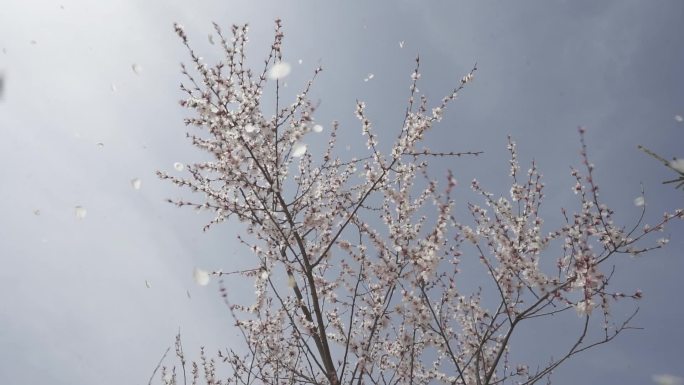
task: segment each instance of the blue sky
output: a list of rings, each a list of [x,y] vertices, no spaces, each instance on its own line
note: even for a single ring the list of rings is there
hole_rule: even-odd
[[[249,57],[258,64],[269,48],[275,17],[284,19],[285,59],[294,64],[288,90],[296,90],[320,63],[325,70],[314,88],[314,98],[321,98],[318,121],[342,123],[342,146],[358,144],[359,127],[352,113],[357,99],[364,100],[380,136],[401,123],[415,54],[421,55],[421,91],[437,102],[477,62],[476,79],[449,109],[443,122],[425,139],[434,151],[483,150],[485,156],[437,165],[453,169],[459,181],[468,181],[477,176],[493,193],[507,193],[507,134],[517,141],[522,165],[535,158],[546,178],[548,216],[558,219],[558,207],[573,204],[569,165],[580,165],[577,126],[588,127],[587,139],[604,200],[617,210],[617,220],[630,225],[640,214],[633,201],[645,187],[649,222],[655,222],[665,210],[683,206],[684,192],[660,184],[674,174],[635,148],[640,143],[668,158],[684,155],[684,124],[674,118],[684,114],[684,3],[677,1],[432,1],[362,2],[208,1],[5,1],[0,16],[0,69],[5,85],[0,107],[3,218],[0,222],[0,383],[9,384],[48,382],[55,384],[143,384],[180,327],[188,352],[227,346],[238,338],[215,284],[200,288],[192,282],[193,266],[223,270],[250,265],[234,239],[241,227],[228,223],[202,233],[209,216],[175,208],[163,201],[184,194],[155,177],[155,170],[173,171],[174,162],[189,163],[202,157],[185,140],[184,111],[178,106],[179,62],[188,58],[172,29],[173,21],[184,25],[196,49],[207,59],[218,58],[217,48],[207,42],[212,20],[224,25],[251,23]],[[615,286],[645,291],[636,325],[644,327],[572,361],[554,374],[554,384],[599,383],[646,384],[658,372],[681,376],[684,311],[681,307],[684,239],[682,223],[669,227],[670,245],[643,258],[618,260]],[[549,347],[531,331],[517,344],[531,356]],[[562,336],[564,323],[539,330]],[[87,208],[87,216],[80,220],[74,215],[75,205]],[[132,178],[141,178],[141,190],[131,188]]]

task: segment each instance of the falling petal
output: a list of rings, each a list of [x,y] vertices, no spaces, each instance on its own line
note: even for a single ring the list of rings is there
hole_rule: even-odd
[[[373,73],[369,73],[368,78],[370,80],[374,78],[374,74]]]
[[[101,148],[104,147],[104,143],[102,142],[98,142],[96,145]]]
[[[210,276],[209,272],[206,271],[195,267],[193,273],[193,278],[196,283],[200,286],[207,286],[210,280]]]
[[[298,64],[302,64],[303,62],[302,58],[301,60],[300,58],[298,61]]]
[[[269,70],[267,75],[269,79],[275,80],[284,78],[289,74],[291,70],[291,66],[287,63],[282,61],[273,65]]]
[[[257,133],[260,131],[259,127],[251,124],[247,124],[244,128],[246,133]]]
[[[39,216],[40,216],[41,212],[39,209],[37,209],[33,211],[34,215]]]
[[[312,130],[317,133],[319,133],[323,131],[323,127],[321,125],[317,124],[313,126]]]
[[[131,186],[136,190],[140,190],[141,186],[141,181],[139,178],[135,178],[131,180]]]
[[[669,162],[670,167],[679,172],[680,173],[684,174],[684,158],[678,158],[680,159],[675,159]]]
[[[183,171],[185,166],[181,163],[179,162],[175,162],[174,165],[173,164],[175,170],[181,172]]]
[[[191,299],[191,296],[189,290],[186,290],[186,294],[188,299]]]
[[[640,207],[644,206],[645,202],[644,197],[642,196],[640,196],[634,199],[634,205],[638,207]]]
[[[112,92],[116,92],[117,90],[117,86],[113,83],[111,83],[110,88],[110,89]]]
[[[403,48],[405,43],[403,40],[399,42],[399,47],[402,48]]]
[[[142,66],[136,63],[134,63],[131,67],[134,73],[137,74],[139,74],[143,71]]]
[[[31,39],[30,44],[34,45],[38,43],[37,42],[36,40],[32,40]]]
[[[661,374],[659,375],[653,375],[652,378],[653,382],[659,385],[683,385],[684,383],[684,379],[680,377],[675,376],[668,374]]]
[[[674,120],[675,118],[675,121],[680,123],[683,122],[684,122],[684,117],[683,117],[680,115],[675,115]]]
[[[151,288],[151,283],[147,280],[145,280],[145,285],[148,289]]]
[[[78,219],[83,219],[85,218],[87,214],[87,210],[84,207],[80,206],[76,206],[75,209],[75,214]]]
[[[208,36],[208,40],[211,45],[214,45],[215,44],[214,39],[212,34],[209,34]]]
[[[299,157],[303,156],[306,152],[307,148],[306,144],[299,143],[295,143],[292,148],[292,156],[295,157]]]

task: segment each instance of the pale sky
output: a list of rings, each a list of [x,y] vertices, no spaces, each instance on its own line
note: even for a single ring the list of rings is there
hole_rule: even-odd
[[[190,163],[203,158],[185,139],[184,110],[178,106],[179,62],[189,60],[172,27],[173,21],[183,24],[196,50],[207,59],[218,58],[218,48],[208,43],[212,20],[227,28],[233,23],[250,23],[250,59],[259,64],[269,49],[275,17],[284,20],[285,59],[294,64],[287,86],[296,91],[319,64],[325,68],[313,91],[322,101],[317,120],[342,122],[342,146],[360,144],[360,129],[353,114],[356,99],[364,100],[379,132],[391,133],[402,120],[415,54],[420,54],[423,77],[419,89],[435,102],[448,93],[477,61],[478,75],[448,111],[443,122],[426,139],[433,151],[484,150],[484,156],[439,165],[452,168],[461,182],[477,176],[493,193],[507,194],[507,134],[517,140],[522,166],[535,158],[546,178],[550,222],[559,215],[559,207],[573,203],[569,165],[580,165],[577,126],[588,127],[587,139],[604,200],[617,211],[616,220],[628,226],[640,215],[633,202],[644,186],[650,223],[657,221],[664,211],[684,206],[684,191],[660,184],[676,175],[635,148],[641,143],[667,158],[684,156],[684,124],[674,118],[684,113],[684,3],[677,1],[433,1],[360,2],[272,1],[37,1],[4,0],[0,12],[0,76],[4,76],[4,93],[0,98],[0,161],[2,216],[0,231],[0,384],[144,384],[180,327],[187,355],[198,355],[200,345],[212,352],[238,341],[232,321],[219,296],[216,282],[201,288],[192,281],[192,270],[196,265],[209,270],[249,266],[249,253],[234,240],[241,227],[227,222],[204,234],[201,229],[211,217],[170,206],[164,199],[190,195],[156,179],[155,170],[174,172],[173,162]],[[677,222],[662,235],[672,237],[668,247],[641,258],[617,260],[616,287],[645,292],[635,324],[642,327],[571,361],[554,374],[554,384],[649,384],[653,374],[667,373],[683,377],[684,316],[680,296],[684,288],[684,226]],[[563,335],[568,325],[560,322],[525,332],[516,343],[527,357],[535,357],[551,348],[535,332]],[[75,206],[87,209],[85,219],[76,218]],[[250,287],[230,286],[236,296]],[[142,180],[139,191],[130,186],[133,178]]]

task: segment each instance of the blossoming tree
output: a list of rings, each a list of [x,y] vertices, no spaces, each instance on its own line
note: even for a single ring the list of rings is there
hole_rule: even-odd
[[[173,201],[175,205],[213,211],[216,215],[207,228],[233,217],[246,224],[247,232],[237,238],[251,249],[254,267],[238,273],[254,282],[255,294],[253,305],[240,304],[223,288],[222,293],[244,338],[244,346],[218,354],[231,370],[227,377],[218,375],[215,360],[204,356],[191,369],[194,384],[200,379],[210,384],[458,384],[537,383],[573,355],[610,341],[630,326],[631,317],[616,320],[611,317],[610,302],[641,298],[641,292],[622,293],[612,289],[609,260],[619,253],[638,254],[663,246],[664,241],[641,246],[643,239],[683,213],[679,209],[652,226],[625,228],[612,223],[613,212],[599,200],[598,188],[580,129],[583,169],[572,171],[580,209],[575,214],[562,209],[564,224],[545,232],[539,208],[544,198],[542,177],[534,162],[526,173],[521,173],[514,142],[509,138],[511,189],[503,198],[489,192],[475,180],[470,185],[482,204],[455,201],[456,178],[450,173],[443,181],[429,179],[426,172],[433,157],[474,155],[478,152],[434,153],[422,145],[423,136],[440,120],[448,105],[473,78],[475,67],[452,92],[431,108],[428,100],[418,94],[419,60],[411,77],[410,94],[402,126],[393,134],[390,152],[381,152],[378,137],[361,101],[355,106],[369,156],[342,160],[335,152],[338,124],[333,123],[325,152],[313,155],[301,141],[310,131],[321,131],[314,117],[315,107],[308,94],[320,67],[291,104],[283,105],[280,96],[281,79],[290,71],[282,56],[283,29],[277,20],[275,38],[262,70],[255,72],[245,66],[246,26],[233,26],[231,39],[214,25],[226,59],[210,67],[192,50],[182,26],[174,27],[193,58],[192,70],[181,68],[189,83],[180,87],[187,95],[180,105],[195,111],[185,124],[200,128],[201,133],[188,135],[194,145],[212,155],[213,160],[188,166],[186,179],[159,172],[161,178],[204,195],[202,202]],[[533,319],[551,322],[556,314],[575,311],[582,321],[573,342],[558,356],[539,363],[514,362],[512,339],[522,324]],[[488,278],[474,291],[461,286],[463,259],[479,260]],[[276,109],[270,116],[261,96],[268,83],[275,85]],[[464,222],[453,214],[458,204],[466,207],[472,215]],[[166,384],[178,383],[177,373],[162,369]],[[178,340],[176,348],[185,376],[186,361]]]

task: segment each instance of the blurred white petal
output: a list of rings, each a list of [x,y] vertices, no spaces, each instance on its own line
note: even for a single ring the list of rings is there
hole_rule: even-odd
[[[312,130],[317,133],[319,133],[323,131],[323,127],[320,125],[317,124],[313,126]]]
[[[676,120],[674,121],[681,122],[679,123],[684,122],[684,117],[683,117],[680,115],[675,115],[674,119]]]
[[[291,70],[291,66],[287,63],[282,61],[273,65],[269,70],[267,74],[267,77],[272,80],[281,79],[285,77],[289,74]]]
[[[210,280],[210,276],[209,272],[206,271],[195,267],[193,273],[193,278],[196,283],[197,284],[201,286],[207,286]]]
[[[269,273],[267,271],[263,271],[261,274],[261,278],[265,280],[269,278]]]
[[[87,214],[87,210],[84,207],[80,206],[76,206],[75,209],[75,214],[78,219],[83,219],[85,218]]]
[[[684,384],[684,379],[680,377],[671,375],[669,374],[660,374],[658,375],[652,375],[652,378],[653,382],[659,385],[680,385]]]
[[[184,166],[183,164],[179,162],[175,162],[174,165],[173,164],[175,170],[180,172],[184,170]]]
[[[113,83],[111,83],[110,88],[110,89],[112,92],[116,92],[117,90],[117,86]]]
[[[307,148],[306,144],[298,143],[293,144],[292,156],[296,157],[300,157],[304,155],[306,152]]]
[[[404,41],[400,41],[399,43],[399,47],[402,48],[403,48],[405,43]]]
[[[147,288],[151,288],[151,283],[147,280],[145,280],[145,285]]]
[[[143,71],[142,66],[136,63],[133,63],[131,67],[134,73],[137,74],[139,74]]]
[[[644,206],[645,202],[644,197],[640,196],[634,199],[634,205],[638,207]]]
[[[244,128],[246,133],[258,133],[260,130],[261,129],[257,126],[251,124],[247,124]]]
[[[135,178],[131,180],[131,186],[134,188],[132,189],[139,190],[141,187],[141,181],[139,178]]]
[[[208,36],[208,40],[211,45],[214,45],[214,39],[212,34],[209,34]]]

